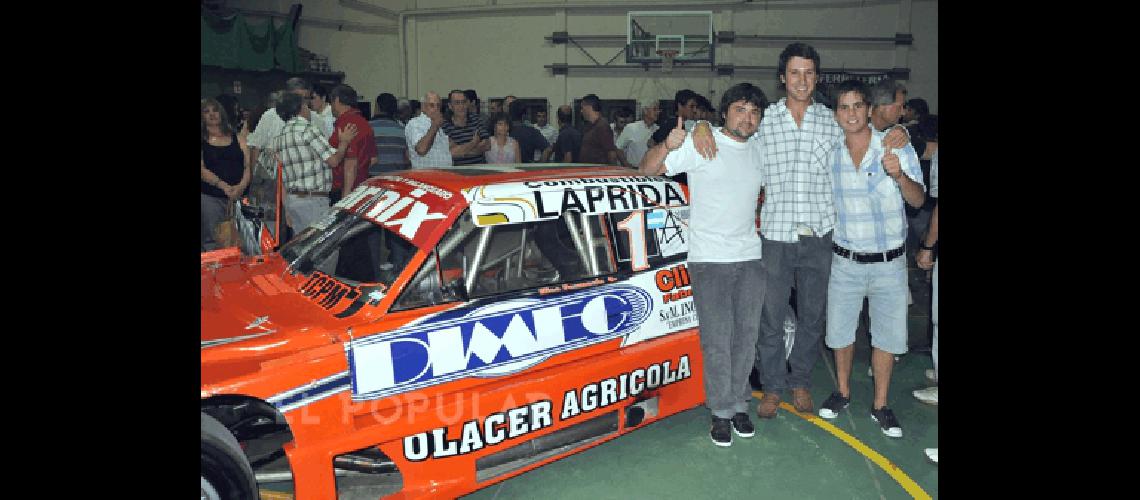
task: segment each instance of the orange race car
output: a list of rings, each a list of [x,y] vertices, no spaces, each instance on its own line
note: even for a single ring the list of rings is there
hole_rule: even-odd
[[[201,329],[202,498],[257,498],[258,486],[290,479],[297,499],[455,497],[509,478],[703,403],[702,363],[686,259],[688,188],[669,179],[615,167],[532,165],[493,165],[404,171],[372,178],[335,205],[328,215],[276,251],[250,257],[233,248],[201,254]]]

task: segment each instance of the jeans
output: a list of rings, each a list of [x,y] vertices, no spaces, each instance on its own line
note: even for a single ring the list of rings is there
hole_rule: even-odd
[[[761,379],[766,391],[773,391],[777,394],[789,388],[809,388],[811,384],[811,372],[818,357],[820,339],[823,334],[828,282],[831,268],[832,244],[832,232],[820,236],[801,236],[798,242],[781,242],[763,238],[763,255],[767,292],[765,296],[758,345]],[[785,352],[784,320],[791,313],[789,304],[793,282],[795,283],[797,322],[794,344],[790,356]],[[791,367],[790,374],[785,366]]]
[[[292,194],[286,194],[285,201],[285,211],[288,217],[287,221],[294,230],[294,234],[298,234],[318,220],[330,210],[328,202],[329,198],[325,196],[300,196]]]
[[[730,418],[736,413],[748,413],[752,393],[748,379],[754,360],[761,312],[765,291],[762,261],[757,259],[747,261],[722,263],[688,262],[692,284],[693,298],[699,320],[699,337],[703,360],[703,369],[706,404],[715,418]]]
[[[866,296],[870,320],[871,344],[874,348],[896,355],[905,354],[908,348],[907,325],[907,267],[904,255],[888,262],[862,263],[834,254],[828,289],[826,345],[833,349],[844,348],[854,343],[857,326]]]
[[[224,198],[219,198],[202,193],[201,195],[200,215],[201,235],[201,251],[210,251],[218,249],[220,246],[214,239],[213,233],[214,227],[225,219],[225,213],[227,206],[228,200]]]

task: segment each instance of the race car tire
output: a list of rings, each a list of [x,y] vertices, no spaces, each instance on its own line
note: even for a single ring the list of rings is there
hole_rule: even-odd
[[[219,422],[205,413],[201,413],[201,470],[202,498],[209,498],[213,500],[258,500],[258,490],[252,469],[236,438]]]

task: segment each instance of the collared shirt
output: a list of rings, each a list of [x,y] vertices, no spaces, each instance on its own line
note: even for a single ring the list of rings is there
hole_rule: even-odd
[[[639,120],[626,126],[615,142],[616,147],[623,150],[627,160],[631,165],[636,166],[647,152],[648,148],[647,142],[654,132],[658,130],[659,126],[655,123],[648,127],[645,124],[644,120]]]
[[[314,110],[310,110],[310,117],[313,124],[321,133],[326,139],[330,139],[334,131],[334,124],[336,119],[332,112],[332,107],[330,104],[326,104],[324,110],[318,113]]]
[[[466,144],[474,140],[476,134],[485,139],[489,137],[489,133],[486,129],[482,116],[474,113],[468,113],[466,124],[462,126],[458,126],[452,120],[445,120],[441,128],[446,133],[448,137],[458,145]],[[485,163],[484,152],[478,152],[470,156],[456,157],[452,159],[455,165],[463,165]]]
[[[284,165],[285,183],[286,190],[315,191],[329,191],[331,187],[331,170],[324,161],[336,153],[316,128],[301,116],[296,116],[286,122],[280,133],[270,141],[272,149],[278,153]]]
[[[781,98],[778,102],[769,106],[765,112],[758,131],[750,140],[761,148],[766,172],[765,200],[761,212],[761,233],[768,239],[785,242],[798,242],[798,228],[809,228],[821,236],[834,228],[835,220],[830,164],[831,154],[843,139],[843,132],[830,109],[819,103],[812,103],[805,112],[801,127],[797,127],[791,112],[785,104],[787,98]]]
[[[898,183],[884,172],[882,161],[885,152],[881,143],[885,134],[871,129],[870,143],[857,170],[845,141],[832,154],[831,164],[834,199],[838,219],[832,241],[841,246],[855,252],[885,252],[902,246],[907,237],[907,220],[904,208],[904,200]],[[917,155],[911,145],[907,144],[904,148],[890,150],[899,157],[902,173],[922,186],[922,174]]]
[[[334,125],[336,129],[342,129],[351,123],[356,125],[357,133],[350,142],[341,161],[333,168],[332,179],[332,189],[342,189],[342,193],[346,195],[369,178],[368,169],[372,159],[377,155],[376,143],[369,122],[365,120],[359,109],[349,108],[336,119]],[[356,159],[356,175],[354,179],[354,185],[343,189],[345,161],[351,158]],[[329,143],[331,147],[335,148],[339,147],[339,136],[334,134]]]
[[[613,132],[607,121],[604,117],[599,117],[594,123],[588,124],[583,132],[579,158],[581,162],[588,163],[609,164],[608,152],[616,149],[613,140]]]
[[[264,149],[268,147],[271,139],[279,135],[285,123],[280,118],[275,109],[270,108],[263,113],[254,131],[247,136],[247,145]]]
[[[408,147],[405,137],[405,125],[401,124],[396,120],[388,117],[378,117],[368,122],[372,129],[379,161],[379,170],[386,171],[403,169],[408,167],[408,160],[404,157]]]
[[[446,166],[452,166],[453,162],[447,135],[443,132],[442,127],[438,129],[430,148],[425,155],[419,155],[416,151],[415,146],[427,133],[431,128],[431,119],[425,114],[421,114],[409,120],[404,130],[404,134],[408,151],[408,156],[413,168],[424,168]]]

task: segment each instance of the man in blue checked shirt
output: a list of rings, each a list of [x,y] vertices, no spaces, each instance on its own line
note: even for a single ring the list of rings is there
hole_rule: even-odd
[[[834,350],[838,388],[822,405],[819,416],[833,420],[850,402],[849,376],[852,368],[855,334],[864,298],[868,298],[874,379],[874,398],[870,413],[885,435],[896,438],[902,437],[902,428],[892,410],[886,405],[894,356],[907,352],[907,272],[904,245],[907,234],[907,221],[903,202],[917,208],[925,202],[925,188],[917,154],[909,143],[900,149],[887,149],[880,143],[884,134],[870,126],[871,92],[865,84],[856,80],[848,80],[838,85],[835,117],[844,134],[843,143],[831,153],[830,162],[836,220],[833,237],[833,252],[827,298],[826,345]]]

